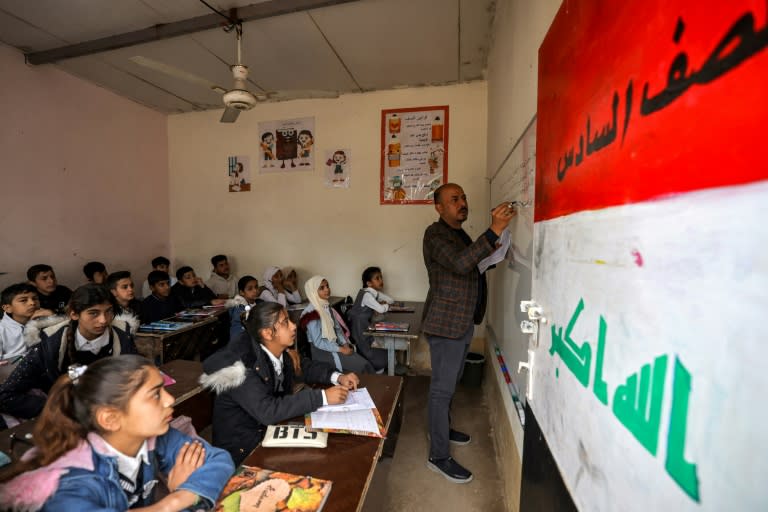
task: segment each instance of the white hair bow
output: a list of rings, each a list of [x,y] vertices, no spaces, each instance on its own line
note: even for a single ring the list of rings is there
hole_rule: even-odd
[[[80,365],[74,364],[76,365],[70,365],[67,372],[69,377],[73,382],[76,385],[79,377],[83,375],[87,369],[87,365]]]

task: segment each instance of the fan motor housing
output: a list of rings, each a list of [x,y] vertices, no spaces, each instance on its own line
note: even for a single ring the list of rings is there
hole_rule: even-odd
[[[243,111],[252,109],[257,102],[256,98],[248,91],[240,89],[233,89],[224,94],[223,97],[224,103],[227,107]]]

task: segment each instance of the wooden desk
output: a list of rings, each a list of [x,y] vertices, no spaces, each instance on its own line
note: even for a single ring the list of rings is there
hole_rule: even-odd
[[[186,415],[190,417],[195,428],[199,432],[211,425],[213,409],[213,395],[199,384],[199,379],[203,372],[201,363],[196,361],[190,361],[178,359],[164,364],[160,368],[163,372],[175,379],[176,383],[167,386],[166,390],[175,397],[174,408],[174,416]]]
[[[192,320],[186,317],[188,324],[180,329],[168,332],[140,332],[135,335],[135,342],[138,352],[159,365],[177,359],[193,360],[200,357],[201,352],[205,352],[207,346],[214,343],[217,339],[217,331],[221,318],[227,318],[227,309],[217,310],[212,316]],[[170,321],[178,321],[173,316]]]
[[[269,448],[258,447],[244,460],[242,464],[332,480],[333,486],[324,510],[336,512],[357,511],[361,510],[377,462],[385,447],[385,439],[351,435],[329,434],[327,449]],[[402,377],[393,377],[366,374],[360,376],[361,385],[367,388],[381,415],[388,432],[388,438],[396,436],[399,429],[397,422],[401,417],[399,411],[403,381]]]
[[[420,335],[422,315],[424,302],[407,301],[403,304],[414,308],[414,312],[388,312],[382,315],[374,315],[372,322],[380,321],[399,322],[405,322],[409,324],[409,328],[408,332],[385,332],[365,331],[375,338],[371,345],[372,347],[386,349],[388,354],[388,373],[390,376],[394,375],[395,363],[395,350],[407,350],[407,358],[406,365],[410,366],[410,342],[418,339]]]

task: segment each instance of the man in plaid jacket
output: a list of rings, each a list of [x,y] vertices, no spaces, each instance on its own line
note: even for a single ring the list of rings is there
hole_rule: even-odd
[[[474,324],[479,324],[484,316],[486,303],[486,277],[480,273],[476,265],[495,250],[497,240],[515,213],[509,203],[503,203],[492,210],[492,225],[474,242],[461,226],[468,216],[468,208],[466,196],[462,188],[455,184],[449,183],[441,186],[434,193],[435,208],[441,218],[426,229],[423,241],[423,255],[429,278],[430,287],[425,305],[422,327],[430,347],[432,371],[428,406],[429,418],[430,452],[427,466],[454,483],[466,483],[472,480],[472,473],[452,459],[448,443],[467,444],[471,439],[469,435],[450,428],[449,410],[455,387],[463,372],[464,362],[474,330]]]

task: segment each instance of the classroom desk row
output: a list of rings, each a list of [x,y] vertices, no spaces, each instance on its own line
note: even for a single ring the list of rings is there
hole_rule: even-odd
[[[138,332],[133,339],[140,354],[160,365],[166,362],[178,359],[194,360],[203,358],[214,350],[217,344],[221,344],[221,338],[229,333],[229,317],[226,309],[222,308],[212,311],[210,316],[195,318],[185,318],[181,319],[186,325],[179,329],[172,331]],[[170,317],[168,321],[179,321],[179,317]]]
[[[406,351],[406,366],[410,366],[411,343],[417,341],[421,332],[421,324],[424,302],[410,301],[405,301],[404,305],[413,309],[413,312],[388,312],[381,315],[374,315],[371,322],[383,321],[401,323],[407,323],[409,327],[406,332],[378,332],[370,330],[366,332],[375,338],[371,346],[374,348],[386,349],[388,356],[388,375],[393,377],[395,368],[395,352],[399,350]]]

